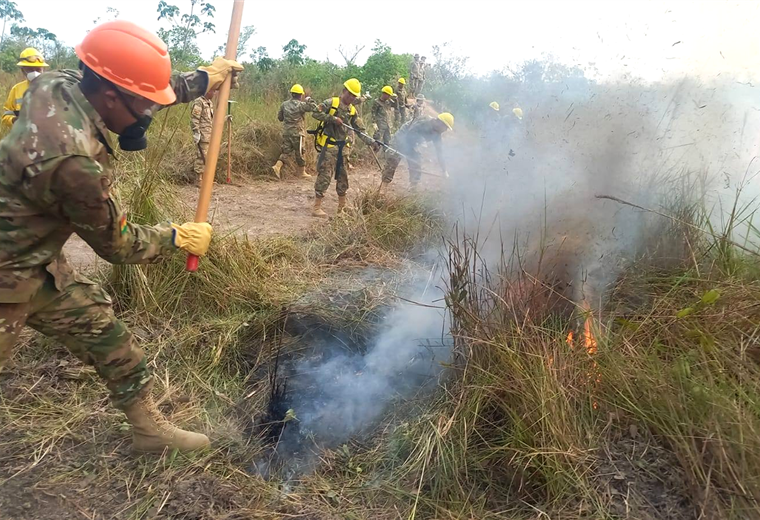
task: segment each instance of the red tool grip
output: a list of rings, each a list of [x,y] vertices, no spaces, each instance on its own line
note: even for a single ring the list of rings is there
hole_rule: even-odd
[[[186,261],[186,271],[193,272],[197,271],[199,264],[199,257],[193,254],[189,254]]]

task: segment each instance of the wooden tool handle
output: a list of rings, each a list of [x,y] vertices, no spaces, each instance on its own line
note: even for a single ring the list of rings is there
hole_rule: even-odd
[[[226,107],[229,97],[232,78],[231,72],[222,84],[219,90],[212,125],[212,131],[201,184],[198,204],[195,216],[195,222],[206,222],[212,193],[215,174],[226,118]],[[236,60],[238,41],[240,32],[244,0],[234,0],[231,20],[225,54],[226,59]],[[193,272],[197,270],[199,261],[197,256],[190,254],[187,259],[186,270]]]

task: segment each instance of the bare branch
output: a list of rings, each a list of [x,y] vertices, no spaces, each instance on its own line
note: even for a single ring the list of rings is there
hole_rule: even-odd
[[[353,49],[344,49],[342,45],[338,46],[338,51],[341,55],[345,61],[347,66],[353,65],[358,55],[365,47],[365,45],[360,46],[354,46]]]

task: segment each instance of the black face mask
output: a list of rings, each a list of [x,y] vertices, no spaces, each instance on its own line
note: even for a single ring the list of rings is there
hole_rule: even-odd
[[[152,117],[148,115],[139,115],[134,111],[120,91],[117,88],[116,90],[124,105],[130,113],[137,121],[127,126],[119,135],[118,140],[120,148],[125,151],[138,151],[146,149],[148,144],[146,134],[148,128],[152,121]]]

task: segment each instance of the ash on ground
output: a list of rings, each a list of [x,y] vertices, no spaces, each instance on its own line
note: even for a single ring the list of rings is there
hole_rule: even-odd
[[[296,347],[279,353],[269,372],[269,400],[266,412],[251,423],[250,433],[263,439],[268,446],[263,456],[255,461],[250,471],[265,478],[277,477],[288,480],[313,471],[323,450],[335,448],[353,438],[369,436],[386,417],[392,404],[405,402],[434,387],[443,370],[442,363],[449,360],[452,344],[448,331],[440,292],[427,287],[408,299],[417,303],[402,300],[384,313],[374,334],[362,340],[347,332],[335,329],[311,316],[290,316],[288,329],[301,331]]]

